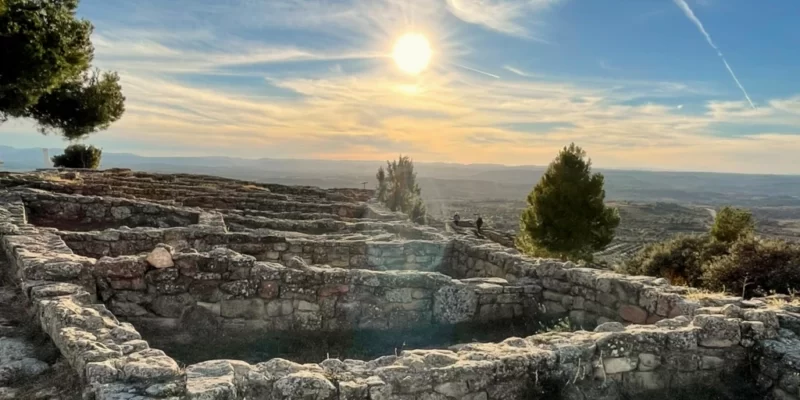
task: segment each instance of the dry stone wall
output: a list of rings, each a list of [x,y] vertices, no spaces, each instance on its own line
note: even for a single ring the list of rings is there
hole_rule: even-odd
[[[50,226],[68,230],[84,230],[88,228],[129,226],[127,227],[162,227],[185,226],[198,223],[201,210],[195,210],[165,206],[160,204],[122,199],[113,199],[95,196],[71,196],[46,192],[38,190],[25,190],[18,193],[20,197],[26,205],[28,217],[33,224],[41,226]]]
[[[589,268],[581,268],[570,262],[542,259],[533,259],[521,255],[517,252],[495,244],[459,238],[453,240],[449,263],[443,266],[449,275],[457,278],[478,276],[499,277],[511,282],[535,282],[543,287],[542,302],[545,314],[568,315],[577,326],[592,327],[598,324],[611,321],[641,324],[652,324],[662,319],[683,315],[692,316],[694,309],[701,307],[699,302],[686,299],[683,295],[688,293],[688,288],[667,285],[667,280],[641,276],[630,276]],[[724,302],[731,299],[719,299]]]
[[[219,248],[207,253],[189,252],[174,253],[166,246],[161,246],[146,256],[104,257],[93,266],[101,297],[116,315],[141,323],[164,324],[163,318],[181,319],[180,324],[185,329],[205,328],[215,330],[220,327],[235,331],[331,331],[365,329],[390,329],[467,322],[488,322],[496,319],[533,318],[538,311],[538,298],[542,290],[534,286],[512,286],[502,280],[476,280],[458,281],[438,273],[413,271],[375,271],[308,266],[300,259],[291,260],[289,267],[274,263],[257,262],[253,257],[239,254],[229,249]]]
[[[88,257],[99,258],[106,256],[114,257],[149,252],[161,242],[178,249],[194,248],[200,251],[209,251],[216,247],[222,246],[241,253],[254,256],[257,260],[284,263],[298,256],[310,264],[326,264],[334,267],[385,270],[412,270],[437,271],[447,260],[450,249],[449,241],[436,241],[414,240],[381,242],[370,239],[338,240],[328,240],[324,236],[296,237],[287,237],[277,232],[266,234],[250,232],[225,232],[202,225],[195,227],[157,229],[153,228],[111,229],[101,231],[79,232],[58,231],[58,235],[77,253]]]

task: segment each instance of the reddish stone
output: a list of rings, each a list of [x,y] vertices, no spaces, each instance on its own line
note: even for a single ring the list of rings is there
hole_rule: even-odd
[[[335,296],[339,294],[343,294],[349,292],[349,285],[332,285],[330,286],[326,286],[319,289],[318,295],[321,297],[326,297]]]
[[[259,297],[266,299],[272,299],[277,297],[279,293],[279,286],[278,282],[274,281],[263,281],[260,285],[258,293]]]
[[[631,305],[624,305],[619,308],[619,316],[625,321],[630,322],[636,324],[642,324],[646,323],[648,316],[647,312],[643,309],[639,307]]]

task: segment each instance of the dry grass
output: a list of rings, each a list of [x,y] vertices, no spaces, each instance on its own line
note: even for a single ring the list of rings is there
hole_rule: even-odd
[[[241,190],[242,189],[250,191],[269,191],[269,190],[263,187],[257,186],[253,184],[249,184],[241,186]]]
[[[731,294],[723,291],[714,292],[706,289],[694,288],[689,288],[689,292],[683,296],[690,300],[700,300],[717,299],[723,297],[731,297]]]

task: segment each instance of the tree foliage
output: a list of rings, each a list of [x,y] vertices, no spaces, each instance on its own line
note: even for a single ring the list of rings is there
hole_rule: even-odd
[[[643,275],[667,278],[672,284],[687,285],[697,287],[702,287],[703,266],[716,257],[727,254],[728,246],[724,243],[716,241],[710,235],[680,235],[663,242],[650,244],[641,250],[619,268],[620,272],[635,275]]]
[[[743,237],[731,245],[729,253],[714,260],[704,267],[704,287],[713,290],[725,290],[748,298],[754,295],[766,295],[772,292],[787,294],[792,294],[800,288],[800,246],[781,240],[762,240],[751,237]]]
[[[775,292],[789,294],[800,288],[800,245],[780,240],[762,240],[754,237],[754,221],[749,210],[725,207],[718,212],[712,227],[706,235],[680,236],[661,243],[650,244],[617,269],[621,272],[636,275],[646,275],[667,278],[671,283],[691,286],[716,291],[724,290],[736,295],[748,297]]]
[[[100,165],[102,154],[102,150],[93,146],[88,146],[81,144],[74,144],[69,146],[65,149],[63,154],[57,155],[52,157],[54,167],[63,168],[80,168],[97,169]]]
[[[425,223],[427,214],[425,205],[421,198],[421,190],[416,181],[413,162],[408,156],[400,156],[398,160],[394,161],[387,161],[386,169],[380,167],[376,175],[378,182],[376,197],[392,211],[400,211],[409,215],[412,220],[418,223]]]
[[[113,73],[100,73],[89,70],[94,51],[90,38],[93,28],[89,21],[76,19],[75,13],[79,0],[0,0],[0,88],[0,122],[10,118],[26,117],[35,119],[43,132],[56,131],[70,139],[78,139],[98,130],[106,129],[109,124],[119,119],[124,111],[124,99],[117,75]]]
[[[517,245],[520,250],[533,255],[575,259],[590,259],[592,253],[602,249],[610,243],[620,220],[617,210],[605,206],[604,176],[598,173],[591,174],[591,161],[586,159],[586,153],[573,143],[561,150],[527,198],[528,207],[522,213],[520,223],[520,231],[517,237]]]
[[[713,225],[712,225],[710,233],[716,240],[727,243],[731,243],[741,238],[750,236],[754,233],[755,225],[752,215],[749,210],[727,206],[721,209],[717,214]]]

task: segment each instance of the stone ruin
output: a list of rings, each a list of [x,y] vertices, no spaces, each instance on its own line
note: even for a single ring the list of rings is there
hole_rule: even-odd
[[[701,400],[730,390],[732,382],[776,399],[800,399],[800,316],[791,305],[721,296],[696,296],[687,288],[668,285],[663,279],[622,275],[554,260],[532,259],[489,241],[410,223],[405,216],[385,210],[371,200],[371,190],[292,187],[186,174],[161,175],[120,170],[94,171],[43,170],[30,173],[0,173],[0,238],[11,274],[29,301],[31,314],[81,378],[86,399],[172,399],[443,400],[671,398],[686,391]],[[216,347],[233,335],[374,332],[467,324],[494,324],[517,319],[544,321],[567,317],[576,331],[549,332],[491,342],[457,343],[434,349],[405,349],[370,360],[329,358],[306,364],[278,358],[252,363],[228,359],[208,360],[183,366],[162,350],[152,348],[140,331],[187,332]]]

